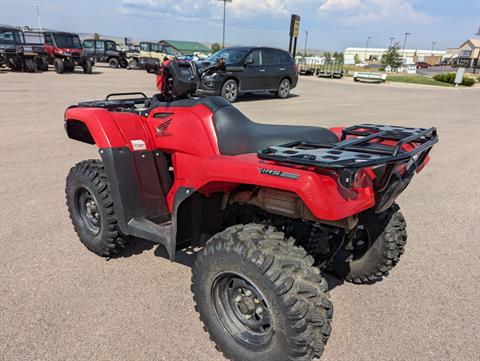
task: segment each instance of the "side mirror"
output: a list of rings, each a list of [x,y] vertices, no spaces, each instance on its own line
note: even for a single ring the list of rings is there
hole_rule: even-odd
[[[252,58],[248,58],[244,63],[245,66],[254,64],[254,59]]]

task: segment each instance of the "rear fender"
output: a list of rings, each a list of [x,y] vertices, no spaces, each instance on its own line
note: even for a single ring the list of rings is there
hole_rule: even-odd
[[[375,194],[371,178],[367,172],[364,183],[357,187],[348,190],[340,186],[337,179],[331,174],[321,174],[305,167],[297,167],[285,166],[263,161],[258,158],[256,154],[249,154],[234,156],[219,156],[203,158],[181,153],[176,153],[173,158],[173,166],[176,175],[174,184],[167,196],[167,201],[171,210],[174,204],[174,197],[177,190],[181,188],[190,188],[207,195],[218,191],[228,192],[242,184],[291,192],[297,195],[316,219],[326,221],[337,221],[357,214],[375,205]]]

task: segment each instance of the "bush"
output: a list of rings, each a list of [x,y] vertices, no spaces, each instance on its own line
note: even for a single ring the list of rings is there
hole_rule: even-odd
[[[462,82],[461,85],[470,87],[474,85],[475,83],[475,79],[468,77],[464,77]]]
[[[438,74],[434,76],[434,80],[447,83],[454,84],[455,79],[456,75],[455,73],[444,73],[442,74]],[[475,81],[474,79],[468,77],[464,77],[462,82],[461,85],[470,87],[470,86],[474,85]]]

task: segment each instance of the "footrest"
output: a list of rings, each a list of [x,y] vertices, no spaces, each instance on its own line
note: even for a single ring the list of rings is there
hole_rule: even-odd
[[[153,222],[145,218],[132,218],[127,224],[127,228],[130,235],[137,237],[159,244],[163,245],[166,249],[170,258],[170,259],[174,259],[175,253],[175,244],[172,240],[171,233],[171,222],[165,223],[160,225]]]

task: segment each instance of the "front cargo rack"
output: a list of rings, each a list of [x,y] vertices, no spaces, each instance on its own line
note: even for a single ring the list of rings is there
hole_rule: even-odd
[[[342,137],[338,143],[320,143],[299,141],[277,146],[272,146],[258,151],[258,157],[265,160],[311,166],[330,168],[354,170],[360,168],[403,161],[413,158],[416,165],[421,164],[434,144],[438,142],[436,127],[427,129],[385,125],[362,124],[342,129]]]

